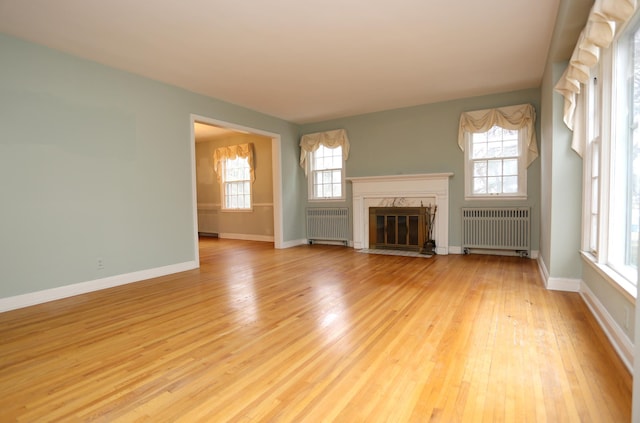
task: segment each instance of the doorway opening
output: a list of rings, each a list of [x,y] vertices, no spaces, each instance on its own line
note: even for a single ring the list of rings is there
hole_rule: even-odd
[[[283,248],[281,173],[280,159],[281,155],[281,139],[279,134],[219,120],[197,115],[191,115],[191,145],[192,191],[194,233],[194,244],[196,263],[200,266],[199,251],[199,232],[211,232],[213,221],[204,222],[208,214],[222,216],[229,226],[233,226],[234,218],[236,227],[242,226],[243,230],[221,234],[224,237],[239,239],[266,241],[273,241],[275,248]],[[260,155],[256,157],[256,173],[261,165],[261,172],[270,164],[270,172],[262,172],[263,177],[261,181],[262,191],[257,193],[252,213],[243,212],[231,213],[220,213],[220,194],[213,194],[201,195],[199,200],[198,186],[205,186],[209,182],[211,187],[218,183],[212,167],[212,158],[206,151],[218,145],[232,144],[239,140],[248,140],[254,143],[256,151]],[[210,225],[208,230],[199,230],[199,221]],[[265,181],[264,175],[270,173],[272,181]],[[252,226],[256,229],[247,234],[245,229]],[[205,139],[206,144],[195,144]],[[247,224],[252,219],[257,219],[252,223]]]

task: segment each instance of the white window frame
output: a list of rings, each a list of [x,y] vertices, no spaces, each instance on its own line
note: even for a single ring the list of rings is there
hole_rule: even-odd
[[[527,174],[526,151],[526,144],[523,139],[524,129],[517,129],[518,133],[518,145],[517,149],[518,153],[516,157],[518,162],[518,191],[514,193],[501,193],[477,194],[473,192],[474,165],[473,150],[473,133],[469,132],[465,133],[465,141],[466,145],[464,149],[465,173],[465,200],[527,200]],[[504,157],[496,157],[496,159],[504,159]],[[482,132],[483,135],[488,132]]]
[[[583,165],[583,230],[582,249],[597,259],[600,254],[600,236],[603,218],[602,213],[603,208],[602,201],[603,182],[602,159],[603,153],[601,137],[601,132],[603,111],[602,96],[603,98],[602,84],[599,73],[599,69],[593,68],[589,82],[585,87],[586,101],[578,107],[584,107],[584,115],[587,120],[585,124],[586,128],[585,134],[587,142]]]
[[[239,157],[227,158],[221,161],[222,173],[220,184],[221,206],[221,211],[253,211],[253,186],[250,175],[251,169],[251,165],[248,157]],[[249,203],[248,207],[230,207],[228,203],[227,188],[234,184],[242,183],[249,186],[249,192],[242,195],[248,195]],[[247,179],[230,181],[227,180],[227,167],[231,162],[241,160],[245,161],[248,169],[248,175]]]
[[[616,257],[621,255],[620,238],[615,235],[615,225],[619,224],[620,218],[617,214],[622,210],[631,211],[630,207],[622,207],[617,197],[615,175],[620,169],[620,165],[616,161],[616,156],[625,158],[625,154],[619,155],[619,142],[626,134],[620,133],[628,129],[627,109],[628,85],[626,81],[629,73],[624,52],[626,40],[629,34],[640,30],[640,18],[636,17],[618,36],[610,48],[602,50],[599,64],[591,70],[592,76],[598,77],[598,86],[595,93],[593,86],[585,85],[585,109],[583,127],[586,141],[583,168],[583,233],[582,254],[606,279],[628,296],[637,298],[638,269],[620,262]],[[598,206],[598,233],[593,235],[589,218],[589,211],[594,203]],[[598,198],[594,200],[590,185],[594,177],[594,171],[598,173]],[[594,163],[596,154],[599,154],[599,166]],[[623,80],[624,87],[617,86]],[[594,238],[596,249],[592,246]]]
[[[308,183],[308,200],[312,202],[317,201],[346,201],[346,186],[345,179],[346,169],[345,171],[346,163],[343,153],[341,144],[334,147],[329,147],[321,143],[316,150],[308,153],[307,165]],[[316,175],[321,172],[334,172],[340,170],[340,186],[341,196],[316,196],[315,183]],[[341,166],[338,168],[332,167],[330,168],[316,169],[315,165],[317,157],[316,156],[321,149],[332,150],[340,149],[340,160]]]
[[[632,213],[630,205],[625,201],[629,199],[631,165],[628,162],[628,143],[633,142],[630,138],[629,113],[630,96],[633,94],[629,92],[629,78],[633,79],[634,75],[629,55],[622,53],[629,51],[628,43],[631,35],[640,31],[640,20],[636,17],[617,39],[612,57],[612,66],[611,91],[613,93],[611,101],[611,138],[609,154],[610,158],[609,187],[609,203],[613,208],[609,213],[607,264],[636,287],[638,271],[637,267],[627,263],[627,250],[630,246],[627,242],[628,229],[621,233],[619,225],[622,220],[628,225],[633,223],[629,214]],[[615,185],[621,183],[620,178],[624,179],[623,189]],[[617,214],[626,209],[624,219]],[[626,207],[619,207],[623,202]],[[622,202],[620,196],[625,197]],[[620,160],[626,162],[621,164]],[[633,258],[637,260],[637,255]]]

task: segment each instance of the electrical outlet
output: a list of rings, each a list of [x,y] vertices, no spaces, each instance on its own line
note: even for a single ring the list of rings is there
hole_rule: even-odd
[[[97,261],[97,269],[100,270],[104,269],[104,262],[102,258],[98,258]]]

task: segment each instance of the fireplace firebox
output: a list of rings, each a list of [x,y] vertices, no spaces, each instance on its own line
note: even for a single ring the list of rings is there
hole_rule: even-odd
[[[369,207],[369,249],[396,249],[412,251],[422,251],[426,240],[428,217],[428,211],[426,207]]]

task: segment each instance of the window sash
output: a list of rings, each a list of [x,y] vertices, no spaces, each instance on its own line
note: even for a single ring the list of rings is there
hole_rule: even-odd
[[[232,159],[228,158],[222,161],[222,210],[250,210],[252,206],[251,179],[251,168],[247,157],[236,157]]]
[[[311,167],[309,181],[309,200],[344,199],[344,161],[342,147],[339,145],[333,148],[329,148],[321,144],[316,150],[310,153],[309,167]]]
[[[485,132],[466,134],[467,144],[465,151],[465,196],[466,200],[475,199],[526,199],[526,159],[523,152],[524,148],[523,129],[511,130],[495,125]]]
[[[612,90],[617,96],[614,100],[612,117],[615,121],[611,139],[611,172],[609,192],[610,196],[609,201],[610,206],[609,215],[607,264],[635,286],[637,282],[638,230],[640,203],[640,173],[638,168],[640,166],[638,121],[640,117],[640,59],[637,54],[640,49],[640,26],[636,23],[618,40],[614,63],[615,71],[613,81]]]

